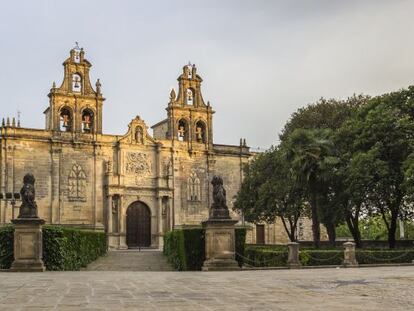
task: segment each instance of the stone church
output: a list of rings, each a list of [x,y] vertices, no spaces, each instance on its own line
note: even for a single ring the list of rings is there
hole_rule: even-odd
[[[0,138],[0,193],[0,224],[8,223],[17,216],[20,203],[14,199],[14,194],[19,192],[24,174],[30,172],[36,176],[36,198],[40,217],[50,224],[58,224],[94,230],[106,230],[110,248],[162,247],[163,233],[173,228],[198,225],[208,216],[208,210],[211,203],[211,177],[216,174],[222,176],[227,192],[228,204],[230,208],[241,183],[243,166],[253,156],[243,139],[239,145],[220,145],[214,143],[213,124],[214,111],[210,103],[204,100],[201,92],[202,80],[194,65],[186,65],[178,78],[178,93],[173,89],[169,95],[166,118],[152,126],[153,136],[149,132],[145,121],[138,116],[131,120],[124,136],[104,134],[102,121],[104,100],[99,79],[92,85],[89,76],[91,64],[85,57],[85,50],[75,47],[64,62],[64,79],[60,86],[53,84],[48,95],[50,104],[45,111],[45,129],[31,129],[22,127],[18,121],[8,119],[3,121]],[[255,242],[257,233],[264,242],[284,242],[286,238],[282,228],[277,225],[253,227],[249,235],[250,242]]]

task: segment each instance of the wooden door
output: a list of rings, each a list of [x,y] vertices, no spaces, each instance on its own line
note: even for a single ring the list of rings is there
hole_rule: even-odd
[[[129,248],[144,247],[149,247],[151,244],[151,216],[149,208],[145,204],[141,202],[135,202],[128,207],[127,214],[127,244]]]
[[[265,244],[265,230],[264,225],[256,225],[256,244]]]

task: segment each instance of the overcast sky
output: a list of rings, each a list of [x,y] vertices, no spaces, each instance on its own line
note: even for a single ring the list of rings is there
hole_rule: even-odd
[[[177,88],[177,78],[183,66],[190,61],[196,64],[204,81],[202,90],[205,101],[209,100],[216,112],[214,122],[215,143],[238,144],[240,137],[245,137],[250,146],[265,148],[278,143],[278,134],[293,111],[322,97],[344,98],[357,92],[373,95],[400,89],[414,83],[414,1],[393,0],[353,1],[334,0],[237,1],[102,1],[10,1],[0,0],[0,58],[2,62],[0,77],[0,116],[17,116],[17,110],[21,111],[22,127],[44,128],[43,112],[48,106],[47,94],[54,80],[59,86],[63,76],[62,63],[77,40],[85,50],[87,59],[93,64],[91,71],[92,81],[101,78],[103,95],[107,98],[104,105],[104,133],[123,134],[132,118],[139,114],[150,126],[166,117],[166,107],[171,86]]]

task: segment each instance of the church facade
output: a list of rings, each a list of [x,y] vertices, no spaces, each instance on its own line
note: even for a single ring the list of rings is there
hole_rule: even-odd
[[[39,215],[49,224],[57,224],[107,232],[109,247],[119,249],[150,246],[162,247],[163,233],[174,228],[199,225],[201,221],[207,218],[212,199],[210,179],[217,174],[223,178],[230,209],[243,177],[242,168],[253,156],[243,139],[238,146],[215,144],[213,138],[213,109],[209,102],[204,101],[201,90],[202,80],[194,65],[186,65],[178,79],[178,92],[171,91],[167,108],[167,115],[164,120],[152,126],[153,135],[149,134],[147,124],[138,116],[130,121],[126,134],[122,136],[102,134],[102,121],[104,102],[99,79],[93,86],[88,75],[92,64],[85,58],[84,49],[74,48],[64,63],[64,79],[60,86],[53,85],[48,95],[50,104],[45,111],[46,129],[31,129],[22,127],[14,120],[4,120],[1,128],[0,145],[0,188],[3,197],[0,201],[0,224],[8,223],[18,215],[19,201],[15,202],[13,194],[19,192],[24,175],[30,171],[36,178],[36,197]],[[281,242],[287,240],[281,227],[274,225],[261,228],[267,242]],[[254,242],[256,231],[249,233],[250,242]],[[233,213],[233,217],[241,219],[239,215]]]

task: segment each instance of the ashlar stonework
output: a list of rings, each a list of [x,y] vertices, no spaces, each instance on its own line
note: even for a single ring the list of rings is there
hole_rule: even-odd
[[[221,175],[226,185],[229,210],[243,178],[243,167],[254,155],[242,139],[239,145],[225,145],[215,144],[213,138],[213,109],[210,103],[204,101],[201,90],[202,80],[195,65],[186,65],[178,78],[178,92],[170,91],[166,119],[152,126],[153,136],[148,131],[148,125],[138,116],[132,119],[124,136],[104,134],[102,130],[103,102],[102,87],[99,78],[93,87],[89,77],[91,63],[86,59],[84,50],[77,47],[70,51],[70,55],[64,62],[64,79],[59,87],[54,82],[49,93],[49,105],[45,112],[46,129],[34,129],[21,127],[19,122],[3,122],[0,134],[0,193],[16,192],[24,175],[29,172],[35,175],[39,217],[45,220],[47,224],[61,224],[96,230],[106,230],[110,248],[128,248],[128,232],[131,241],[150,241],[150,246],[161,247],[163,233],[173,228],[197,225],[208,218],[212,191],[210,183],[212,177],[217,174]],[[287,241],[280,222],[270,225],[265,224],[264,241],[272,243],[279,243]],[[9,200],[2,199],[0,203],[0,225],[8,223],[18,214]],[[249,225],[248,242],[256,241],[256,228]],[[231,218],[240,220],[239,224],[244,223],[239,215],[232,212]],[[130,235],[139,234],[139,239]]]

